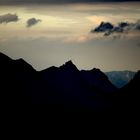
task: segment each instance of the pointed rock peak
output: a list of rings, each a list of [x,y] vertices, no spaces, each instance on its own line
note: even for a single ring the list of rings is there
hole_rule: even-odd
[[[23,66],[29,66],[31,65],[27,63],[24,59],[20,58],[21,59],[18,59],[14,61],[15,63],[20,65]]]
[[[70,60],[66,62],[65,65],[74,65],[72,61],[73,60]]]
[[[68,70],[74,69],[78,70],[76,66],[75,66],[71,60],[65,63],[65,64],[61,66],[61,68],[65,68],[70,69]]]
[[[93,68],[91,71],[93,74],[103,79],[109,80],[108,79],[108,77],[104,74],[106,73],[103,73],[100,69],[96,68]]]
[[[25,59],[19,58],[21,59],[14,60],[14,64],[18,66],[18,68],[32,71],[36,71],[31,65],[24,60]]]

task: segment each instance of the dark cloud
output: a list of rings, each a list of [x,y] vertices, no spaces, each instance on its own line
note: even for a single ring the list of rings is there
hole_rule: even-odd
[[[27,20],[27,27],[31,27],[37,24],[38,23],[42,21],[39,19],[33,18],[31,18]]]
[[[140,1],[140,0],[0,0],[0,4],[13,4],[11,3],[16,4],[20,3],[18,4],[22,3],[49,3],[53,4],[66,3],[77,3],[75,2],[79,3],[82,2],[80,3],[95,2],[121,2],[136,1]]]
[[[125,33],[131,31],[140,31],[140,21],[139,19],[136,23],[122,22],[118,23],[118,25],[116,26],[109,22],[101,22],[101,24],[94,29],[91,30],[91,33],[104,33],[104,36],[108,36],[114,33]]]
[[[124,28],[130,25],[129,23],[125,22],[120,22],[118,26],[121,28]]]
[[[19,19],[17,15],[16,14],[12,14],[8,13],[9,14],[0,15],[0,24],[5,23],[13,22],[17,22]]]
[[[114,27],[111,23],[107,22],[101,22],[101,24],[93,30],[90,31],[93,32],[104,32],[111,31]]]

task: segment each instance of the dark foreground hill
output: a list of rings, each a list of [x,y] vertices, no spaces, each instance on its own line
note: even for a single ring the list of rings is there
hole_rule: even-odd
[[[41,108],[46,109],[43,111],[57,111],[61,110],[62,111],[87,110],[94,111],[92,110],[113,109],[126,107],[130,107],[132,102],[138,101],[139,88],[140,82],[140,72],[138,72],[134,78],[130,83],[120,90],[119,90],[109,81],[107,76],[102,72],[98,69],[93,69],[89,71],[79,71],[74,64],[70,61],[66,63],[60,67],[51,67],[45,70],[38,72],[31,66],[22,59],[17,60],[13,60],[0,52],[0,91],[1,101],[3,108],[12,108],[16,109],[27,108]],[[129,102],[130,97],[133,97],[133,100]]]

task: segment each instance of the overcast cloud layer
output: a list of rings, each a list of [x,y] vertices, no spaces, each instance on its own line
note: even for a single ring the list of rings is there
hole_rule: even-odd
[[[136,1],[140,1],[140,0],[0,0],[0,4],[13,4],[28,3],[49,3],[54,4],[69,3],[81,3],[96,2],[128,2],[132,1],[132,2]]]

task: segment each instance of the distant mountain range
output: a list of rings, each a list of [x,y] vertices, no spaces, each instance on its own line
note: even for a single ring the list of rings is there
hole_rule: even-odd
[[[129,81],[133,79],[136,73],[137,72],[127,71],[110,71],[112,72],[108,72],[104,73],[108,76],[109,79],[116,87],[121,88],[126,85]]]
[[[124,107],[130,106],[129,97],[132,97],[131,107],[137,107],[132,105],[135,101],[139,100],[138,95],[140,92],[140,71],[136,73],[133,79],[124,87],[120,89],[117,88],[111,83],[106,75],[98,69],[95,68],[91,70],[87,71],[84,70],[80,71],[77,68],[71,61],[66,62],[65,64],[59,67],[51,67],[42,71],[36,71],[32,66],[27,63],[22,59],[17,60],[13,60],[4,54],[0,53],[0,84],[1,102],[4,107],[17,109],[33,107],[45,108],[45,110],[49,111],[53,111],[81,110],[88,110],[92,111],[93,110],[114,108],[118,108],[122,109]]]

